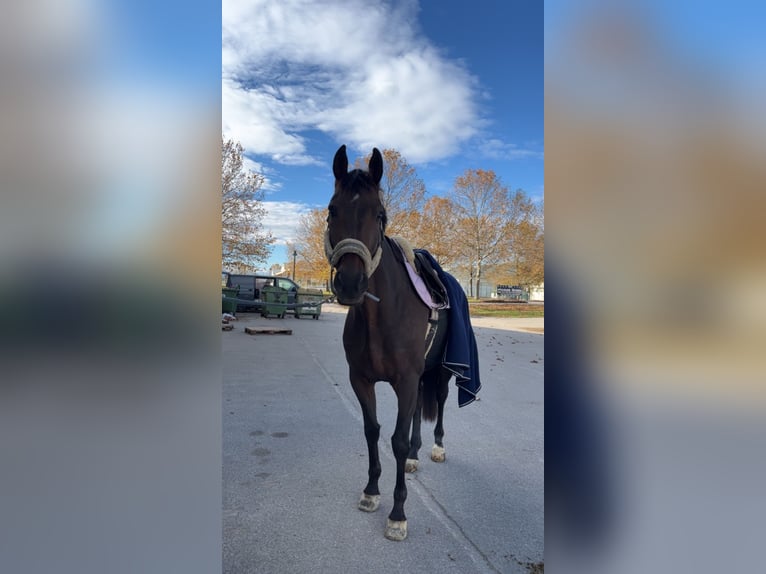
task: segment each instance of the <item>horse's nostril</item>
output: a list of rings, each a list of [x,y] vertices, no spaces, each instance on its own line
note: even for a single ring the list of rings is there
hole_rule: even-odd
[[[367,282],[367,278],[362,274],[350,276],[338,273],[336,277],[337,284],[342,287],[358,289],[363,287],[366,288]]]

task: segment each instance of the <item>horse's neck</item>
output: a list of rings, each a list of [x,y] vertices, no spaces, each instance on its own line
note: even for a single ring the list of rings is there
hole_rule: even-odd
[[[397,289],[397,285],[401,285],[401,280],[407,280],[406,271],[396,257],[390,242],[385,237],[382,244],[383,251],[379,266],[369,279],[368,292],[379,299],[378,302],[366,296],[363,304],[364,316],[370,328],[377,328],[383,323],[395,318],[400,311],[399,306],[399,299],[402,295],[401,288]]]

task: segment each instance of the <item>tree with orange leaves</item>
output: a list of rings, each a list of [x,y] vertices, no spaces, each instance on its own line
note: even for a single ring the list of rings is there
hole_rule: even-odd
[[[326,220],[327,216],[327,208],[317,208],[301,216],[299,224],[297,243],[295,248],[301,260],[305,273],[313,279],[326,281],[329,277],[330,267],[324,251],[324,233],[327,226]]]
[[[470,169],[456,179],[450,197],[458,218],[456,229],[458,240],[454,242],[454,250],[465,259],[471,271],[471,276],[475,281],[477,297],[479,292],[483,268],[501,262],[509,256],[508,233],[509,198],[507,189],[492,170]]]
[[[384,173],[380,184],[388,221],[386,232],[388,236],[401,236],[411,241],[417,236],[420,216],[425,200],[425,184],[417,175],[415,168],[409,165],[405,158],[395,149],[383,149],[382,153],[384,165]],[[355,168],[366,169],[370,158],[371,154],[363,158],[358,158],[354,164]]]

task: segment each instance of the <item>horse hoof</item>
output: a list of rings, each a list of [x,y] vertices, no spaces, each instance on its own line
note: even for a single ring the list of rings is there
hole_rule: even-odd
[[[368,512],[375,512],[379,508],[380,502],[380,495],[371,495],[363,494],[358,504],[358,508],[363,511]]]
[[[410,458],[406,459],[405,468],[405,472],[408,473],[413,473],[417,471],[418,469],[418,463],[419,463],[418,459],[408,459]]]
[[[431,456],[432,461],[437,462],[444,462],[446,458],[445,449],[437,445],[433,445],[432,449]]]
[[[387,519],[387,524],[385,532],[385,537],[390,540],[397,541],[403,541],[407,536],[407,521],[394,521],[390,519]]]

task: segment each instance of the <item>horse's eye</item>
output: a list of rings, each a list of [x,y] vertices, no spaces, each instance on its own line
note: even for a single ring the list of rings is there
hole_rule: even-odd
[[[377,218],[380,222],[381,221],[385,218],[385,212],[381,211],[379,213],[378,211]]]
[[[331,205],[331,206],[328,207],[328,219],[337,215],[337,211],[336,207]]]

